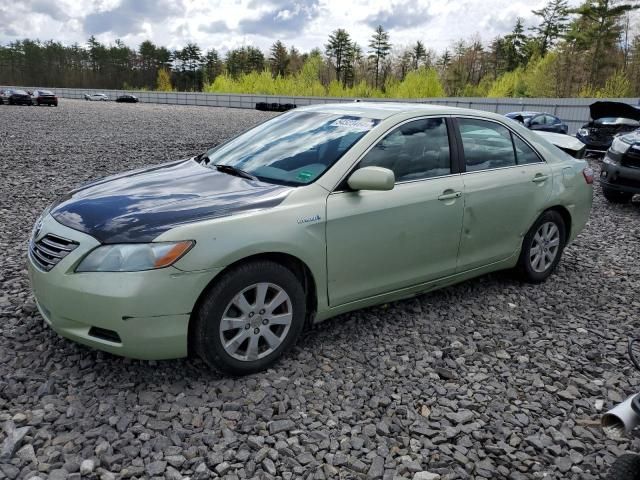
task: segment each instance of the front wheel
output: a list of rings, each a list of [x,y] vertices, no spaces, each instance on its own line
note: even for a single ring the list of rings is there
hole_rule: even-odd
[[[602,187],[602,193],[606,200],[612,203],[622,203],[620,204],[628,203],[632,200],[633,194],[612,189],[606,187]]]
[[[527,233],[524,238],[518,267],[523,278],[532,283],[541,283],[549,277],[559,263],[566,241],[566,227],[562,217],[557,211],[547,211],[542,214]]]
[[[615,461],[610,468],[606,480],[640,480],[640,455],[630,454],[624,454]]]
[[[294,345],[303,328],[306,312],[305,292],[296,275],[287,267],[271,261],[255,261],[232,269],[215,282],[202,303],[197,315],[193,341],[197,352],[209,366],[230,374],[242,375],[264,370],[274,363],[282,354]]]

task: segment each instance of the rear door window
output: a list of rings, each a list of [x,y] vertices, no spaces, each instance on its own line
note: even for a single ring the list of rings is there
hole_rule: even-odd
[[[470,172],[515,166],[517,163],[510,131],[505,127],[497,123],[484,120],[461,118],[458,123],[463,146],[466,167],[466,171]]]
[[[530,147],[522,140],[513,134],[514,146],[516,152],[517,162],[518,165],[523,165],[528,164],[537,163],[542,161],[535,151]]]

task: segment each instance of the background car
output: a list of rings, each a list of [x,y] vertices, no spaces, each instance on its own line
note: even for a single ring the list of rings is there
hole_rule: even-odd
[[[619,134],[629,133],[640,127],[640,109],[628,104],[620,102],[599,101],[590,105],[590,115],[592,120],[580,128],[577,133],[576,137],[585,144],[588,150],[600,152],[606,151],[611,145],[614,137]]]
[[[640,130],[631,133],[615,137],[603,160],[600,179],[603,195],[609,201],[615,203],[627,203],[632,200],[633,196],[640,193]]]
[[[135,96],[131,94],[125,94],[116,98],[116,102],[121,103],[138,103],[139,99]]]
[[[521,112],[512,112],[505,115],[507,117],[518,121],[528,128],[535,131],[545,131],[566,134],[568,131],[568,125],[563,123],[559,118],[551,114],[543,112],[538,112],[525,111]]]
[[[108,101],[109,97],[105,94],[101,93],[96,93],[92,94],[84,94],[84,99],[88,101]]]
[[[58,106],[58,99],[56,95],[52,92],[48,90],[36,90],[32,92],[32,100],[33,104],[40,106],[41,105]]]
[[[39,311],[56,332],[78,342],[124,356],[151,359],[178,358],[195,351],[211,366],[238,375],[265,369],[296,342],[305,325],[361,308],[412,296],[497,270],[517,268],[524,280],[537,284],[548,278],[559,263],[564,248],[584,227],[591,209],[593,173],[585,161],[573,159],[531,131],[497,114],[434,105],[361,103],[307,106],[276,116],[224,144],[197,156],[99,180],[60,197],[39,219],[29,245],[29,272]]]
[[[12,89],[8,89],[3,91],[0,95],[0,103],[11,105],[32,105],[32,99],[30,95],[24,90]]]

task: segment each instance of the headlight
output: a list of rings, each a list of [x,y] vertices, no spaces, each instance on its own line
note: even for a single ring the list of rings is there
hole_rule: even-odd
[[[611,151],[622,155],[626,153],[629,149],[631,145],[623,141],[620,137],[616,137],[615,139],[614,137],[611,147]]]
[[[76,272],[130,272],[157,269],[170,266],[187,253],[196,242],[190,241],[182,241],[180,242],[163,242],[144,244],[118,244],[101,246],[93,250],[84,258],[76,269]]]
[[[577,131],[578,135],[585,137],[589,136],[589,130],[585,128],[582,128]]]

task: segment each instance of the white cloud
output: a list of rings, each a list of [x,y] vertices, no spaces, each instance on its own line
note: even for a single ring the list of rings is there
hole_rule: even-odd
[[[100,41],[108,43],[118,38],[135,48],[145,39],[170,48],[179,48],[189,41],[197,42],[202,49],[215,48],[221,51],[244,45],[255,45],[266,51],[274,41],[280,40],[305,52],[316,47],[323,49],[329,33],[337,28],[345,28],[365,51],[375,23],[380,23],[390,31],[391,41],[396,48],[412,44],[419,40],[440,53],[458,40],[478,36],[485,43],[511,30],[518,16],[523,17],[529,26],[536,19],[530,10],[542,7],[547,0],[391,0],[183,0],[179,2],[171,0],[25,0],[0,0],[0,43],[25,38],[51,39],[65,43],[84,43],[92,32]]]

